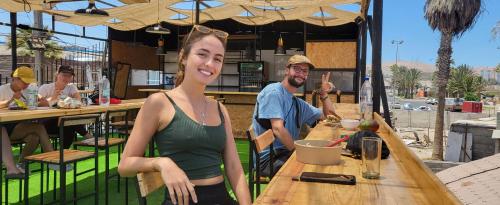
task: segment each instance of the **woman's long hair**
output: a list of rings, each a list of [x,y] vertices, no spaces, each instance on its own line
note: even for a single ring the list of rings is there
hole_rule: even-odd
[[[206,33],[201,32],[195,29],[193,29],[190,34],[186,35],[183,40],[183,47],[180,49],[178,57],[178,70],[176,74],[175,85],[175,87],[179,86],[183,81],[184,80],[185,72],[185,65],[181,62],[187,57],[191,51],[193,44],[194,44],[199,41],[203,38],[207,36],[211,35],[215,36],[218,40],[220,40],[223,45],[224,49],[226,48],[226,39],[219,37],[213,33],[212,32]]]

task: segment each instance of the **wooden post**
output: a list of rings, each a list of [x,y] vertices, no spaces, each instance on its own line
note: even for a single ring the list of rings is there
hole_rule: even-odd
[[[372,77],[373,99],[373,112],[380,114],[380,97],[381,79],[379,74],[381,73],[381,58],[382,46],[381,48],[382,40],[382,26],[383,4],[383,0],[373,0],[373,29],[370,31],[373,31],[372,50]]]
[[[11,46],[12,44],[11,53],[11,57],[12,63],[11,68],[13,72],[17,67],[17,35],[16,31],[17,23],[17,13],[11,12],[10,14],[11,32]]]

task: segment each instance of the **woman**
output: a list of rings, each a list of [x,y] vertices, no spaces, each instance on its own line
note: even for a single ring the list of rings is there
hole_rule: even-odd
[[[66,97],[70,97],[76,99],[80,101],[81,99],[80,95],[77,88],[74,84],[68,84],[73,81],[74,75],[74,70],[69,66],[65,65],[61,65],[58,70],[56,76],[56,81],[52,83],[42,85],[39,89],[38,92],[39,95],[48,102],[48,106],[52,106],[56,104],[60,99],[65,99]],[[64,148],[67,149],[70,147],[76,137],[76,133],[77,133],[86,138],[94,138],[86,129],[84,125],[76,125],[74,126],[68,126],[63,128],[64,130]],[[50,134],[59,134],[58,119],[51,119],[43,121],[43,123]]]
[[[224,162],[224,168],[232,188],[240,204],[250,204],[250,196],[242,167],[237,154],[230,121],[226,108],[215,100],[209,99],[203,94],[207,85],[218,77],[221,71],[223,63],[226,41],[228,34],[222,31],[208,28],[196,24],[184,40],[183,48],[179,52],[179,71],[177,75],[176,88],[166,93],[155,93],[148,98],[139,112],[132,132],[122,155],[122,159],[118,168],[120,175],[129,177],[134,176],[139,172],[159,171],[168,190],[163,204],[236,204],[228,194],[224,184],[224,178],[219,166]],[[155,158],[144,158],[143,154],[148,143],[154,137],[161,157]]]

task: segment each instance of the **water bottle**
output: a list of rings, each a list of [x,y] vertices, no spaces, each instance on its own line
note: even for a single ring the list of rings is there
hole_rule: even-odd
[[[110,100],[110,83],[106,76],[103,76],[102,80],[99,83],[99,104],[102,106],[109,106]]]
[[[372,119],[373,106],[372,97],[372,88],[368,77],[365,77],[364,82],[361,88],[360,95],[360,102],[359,100],[360,107],[360,111],[363,119],[370,120]]]
[[[37,109],[38,103],[38,89],[37,84],[33,83],[31,83],[26,90],[26,101],[28,109],[32,110]]]

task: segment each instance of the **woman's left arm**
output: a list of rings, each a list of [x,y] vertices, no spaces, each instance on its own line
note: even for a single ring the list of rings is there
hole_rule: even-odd
[[[221,103],[221,109],[223,112],[225,120],[226,140],[226,144],[224,152],[224,168],[227,176],[229,180],[234,193],[235,193],[239,204],[244,205],[251,204],[251,202],[249,190],[241,163],[237,152],[232,130],[230,119],[227,111],[225,107]]]

